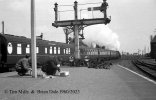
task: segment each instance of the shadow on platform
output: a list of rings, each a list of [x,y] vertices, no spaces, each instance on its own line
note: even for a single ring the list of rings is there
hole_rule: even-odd
[[[21,76],[15,73],[4,73],[6,74],[2,74],[1,73],[0,78],[33,78],[31,75],[27,74],[23,76]],[[43,77],[38,75],[37,78],[41,78]]]
[[[0,78],[34,78],[30,75],[21,76],[17,75],[9,75],[11,76],[7,75],[9,76],[0,76]],[[38,79],[51,79],[63,77],[70,77],[68,76],[64,76],[56,75],[52,77],[54,78],[46,78],[42,76],[38,75],[37,78]]]
[[[11,75],[6,77],[13,78],[32,78],[32,76],[30,75],[21,76],[17,75]]]

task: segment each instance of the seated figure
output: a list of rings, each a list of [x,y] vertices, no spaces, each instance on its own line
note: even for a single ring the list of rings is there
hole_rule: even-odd
[[[58,57],[52,57],[54,58],[50,58],[42,68],[42,70],[46,75],[50,75],[55,76],[57,71],[60,72],[60,63],[58,59],[56,58]]]
[[[30,64],[30,56],[28,55],[26,55],[25,58],[21,58],[16,64],[15,66],[16,70],[18,73],[18,75],[22,76],[26,74],[29,70],[32,70]]]

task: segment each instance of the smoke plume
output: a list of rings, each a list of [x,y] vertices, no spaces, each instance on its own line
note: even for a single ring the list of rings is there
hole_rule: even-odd
[[[105,46],[106,49],[115,50],[119,50],[120,46],[120,41],[119,43],[118,35],[116,33],[112,32],[110,28],[107,26],[103,24],[98,24],[100,25],[89,26],[84,29],[84,35],[85,39],[82,41],[90,47],[95,47],[96,45],[96,44],[100,46]]]

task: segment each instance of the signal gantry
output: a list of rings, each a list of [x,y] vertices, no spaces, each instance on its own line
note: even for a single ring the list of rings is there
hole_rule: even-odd
[[[102,4],[100,5],[102,6],[96,7],[88,7],[87,11],[88,10],[89,11],[93,11],[100,10],[100,12],[104,13],[104,17],[103,18],[99,18],[83,19],[85,18],[81,19],[78,19],[78,3],[76,0],[74,3],[74,7],[73,5],[74,11],[74,20],[62,20],[60,21],[58,17],[59,12],[58,9],[58,5],[57,3],[53,4],[55,5],[54,12],[55,10],[55,20],[53,24],[52,22],[52,26],[57,27],[55,28],[60,27],[64,27],[64,30],[67,30],[65,31],[66,37],[67,39],[67,34],[68,36],[71,32],[67,31],[69,30],[71,31],[71,29],[74,33],[75,50],[75,57],[76,59],[80,59],[79,41],[79,36],[80,36],[84,39],[83,33],[81,35],[80,33],[81,29],[83,31],[84,27],[97,24],[105,24],[105,25],[110,23],[111,20],[112,19],[107,17],[107,12],[108,2],[107,4],[106,0],[103,0]],[[68,39],[65,40],[68,41]]]

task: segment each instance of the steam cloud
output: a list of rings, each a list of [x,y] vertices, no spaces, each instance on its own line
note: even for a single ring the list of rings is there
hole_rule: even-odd
[[[116,33],[112,32],[110,28],[107,26],[103,24],[98,24],[100,25],[89,26],[85,28],[84,33],[85,39],[82,41],[90,47],[95,47],[97,43],[99,46],[105,46],[106,49],[115,50],[119,50],[120,46],[120,43],[118,39],[118,35]]]

